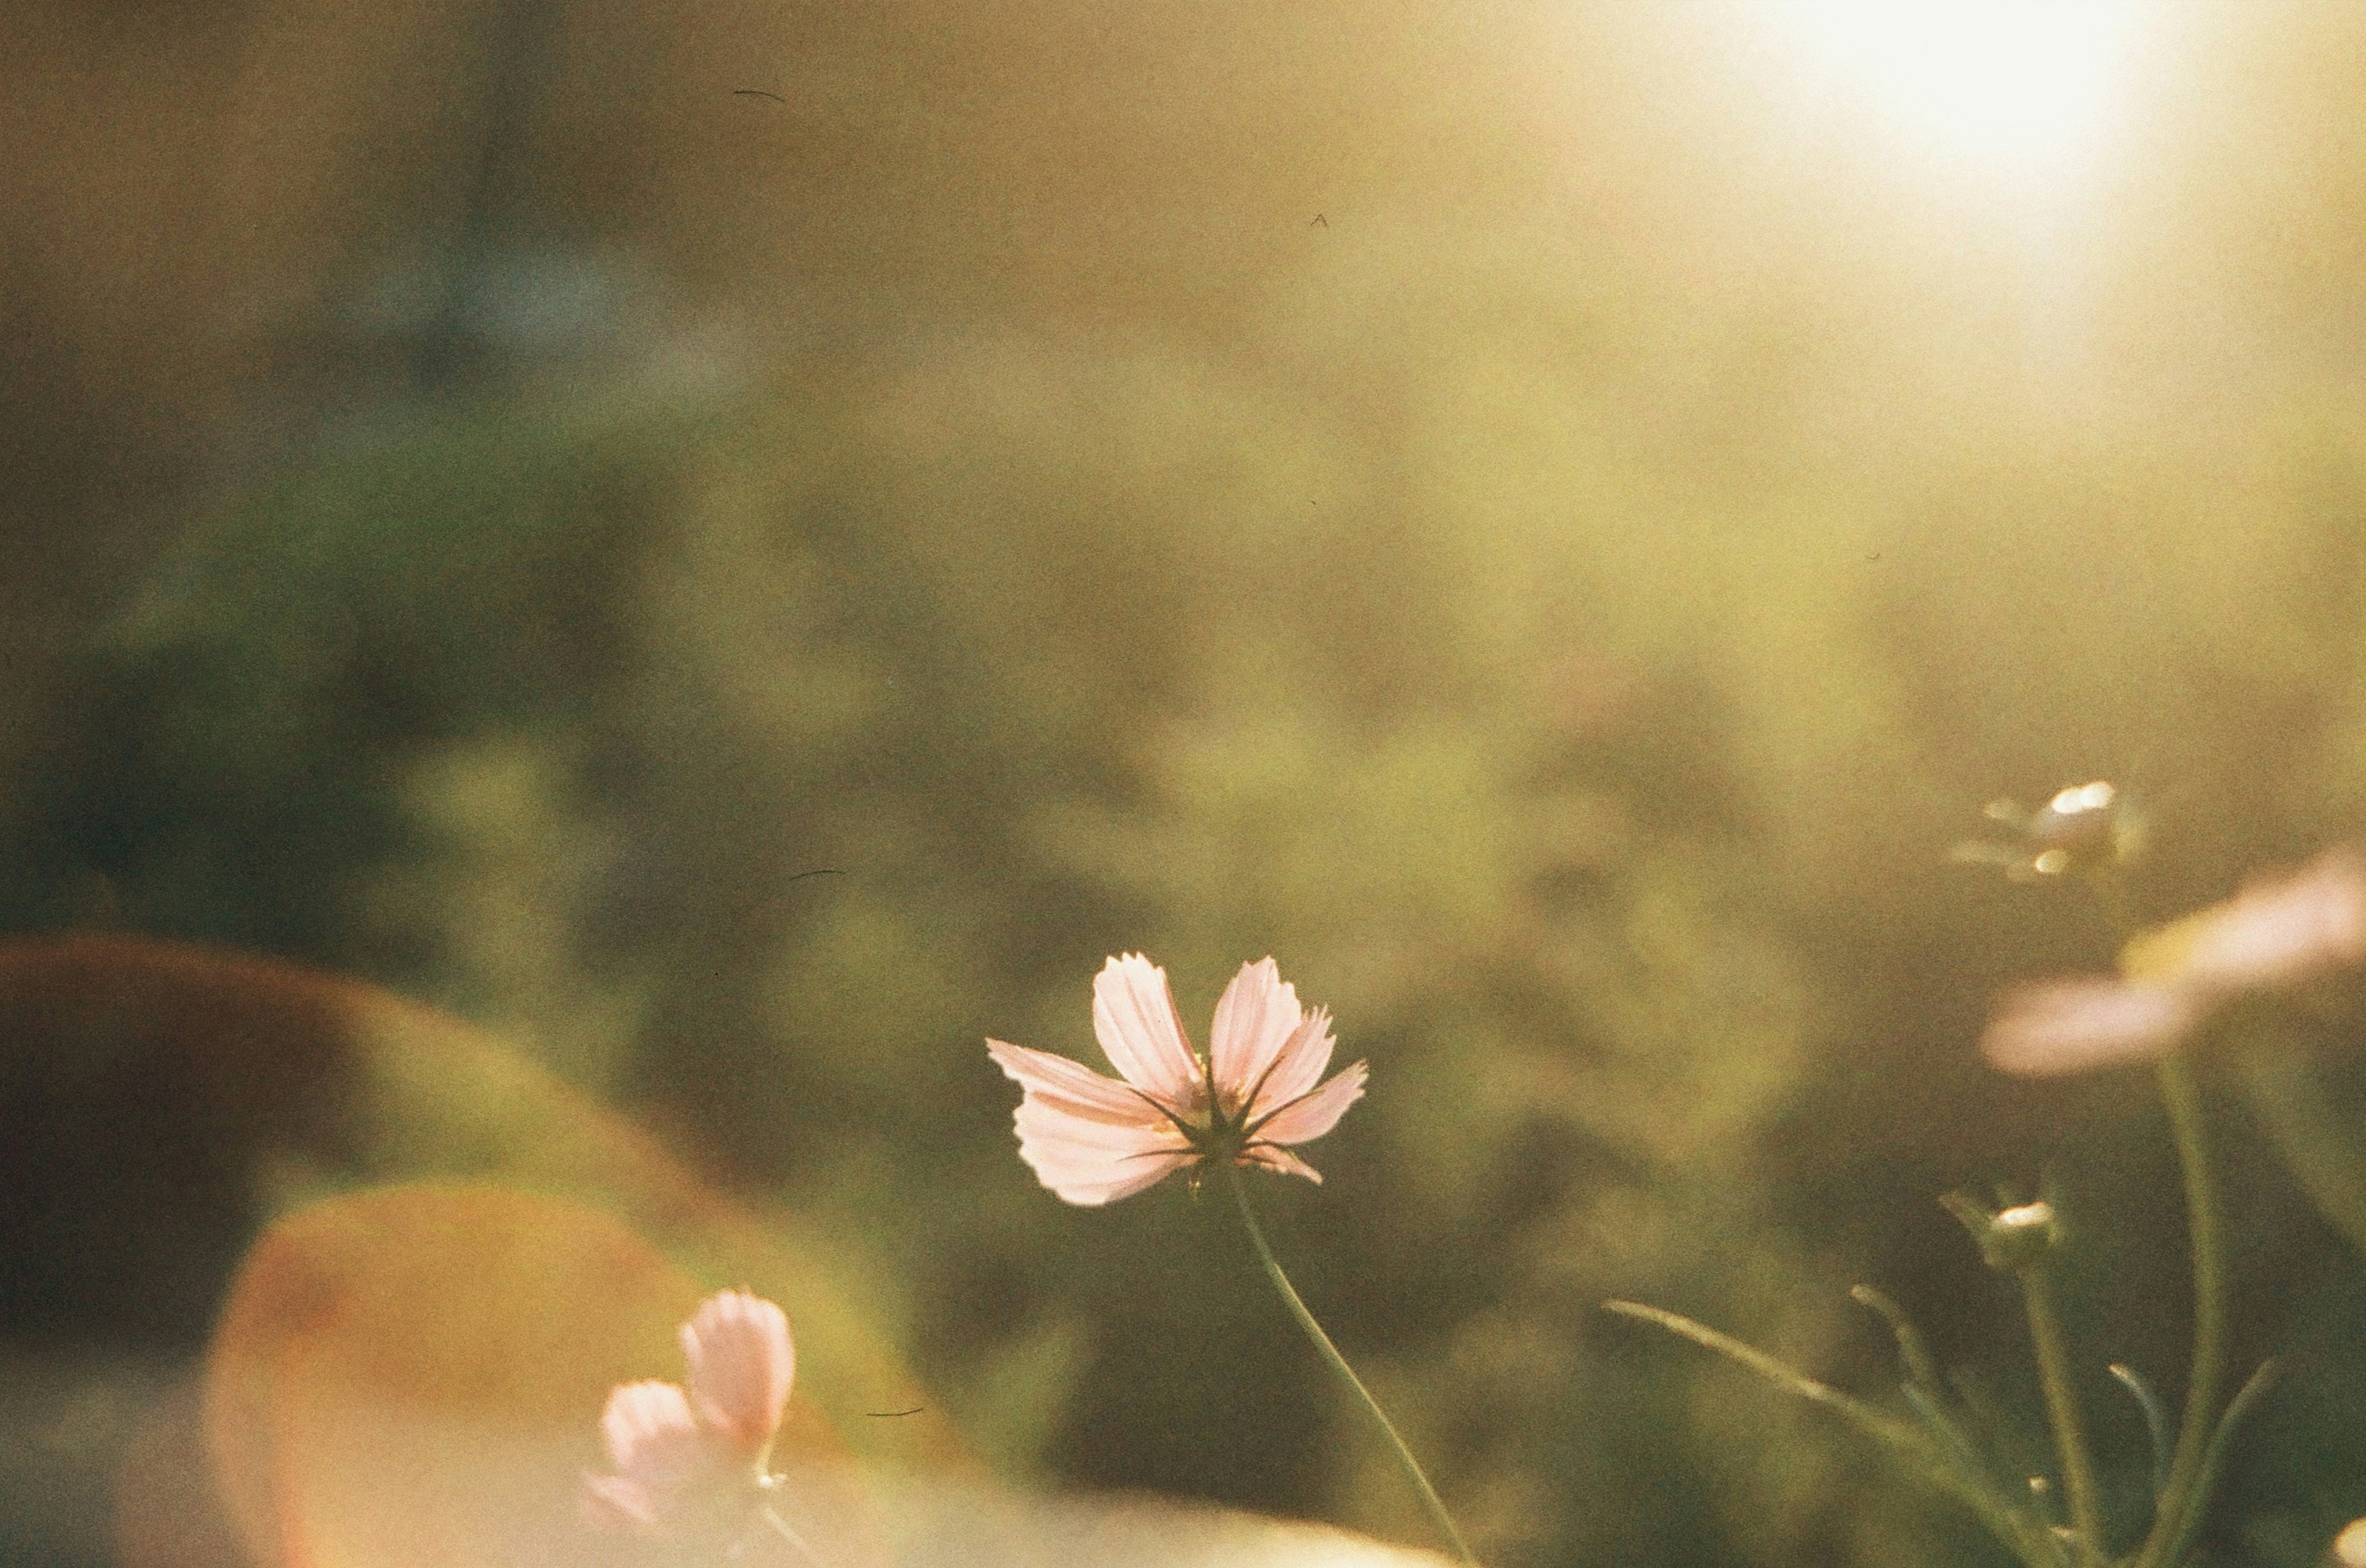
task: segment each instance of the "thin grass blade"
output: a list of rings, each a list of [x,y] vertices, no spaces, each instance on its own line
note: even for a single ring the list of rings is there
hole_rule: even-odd
[[[2170,1425],[2164,1406],[2147,1381],[2133,1368],[2124,1363],[2112,1363],[2107,1370],[2135,1399],[2146,1419],[2153,1455],[2151,1487],[2156,1502],[2165,1489],[2170,1464]]]
[[[2065,1568],[2065,1561],[2051,1532],[2002,1500],[1989,1485],[1958,1472],[1945,1450],[1919,1426],[1885,1414],[1849,1394],[1809,1377],[1756,1348],[1681,1314],[1639,1303],[1613,1300],[1602,1303],[1606,1311],[1659,1326],[1723,1357],[1806,1401],[1831,1409],[1856,1429],[1882,1444],[1927,1483],[1964,1505],[2029,1568]]]
[[[2176,1568],[2190,1555],[2199,1532],[2213,1485],[2236,1428],[2248,1411],[2272,1387],[2278,1374],[2277,1363],[2271,1360],[2262,1363],[2230,1403],[2212,1434],[2172,1544],[2164,1561],[2168,1568]]]

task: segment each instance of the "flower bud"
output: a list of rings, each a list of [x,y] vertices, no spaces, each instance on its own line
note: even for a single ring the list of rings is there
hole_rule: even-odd
[[[2041,1200],[1991,1212],[1961,1193],[1948,1195],[1941,1201],[1967,1229],[1978,1246],[1985,1262],[2000,1272],[2018,1273],[2038,1265],[2059,1240],[2059,1225],[2051,1205]]]
[[[2011,831],[2012,843],[1977,840],[1956,845],[1950,857],[1960,862],[2000,865],[2014,881],[2038,880],[2104,871],[2135,859],[2142,847],[2144,821],[2122,791],[2109,782],[2099,780],[2061,789],[2034,812],[2010,800],[1993,801],[1983,814]]]
[[[2129,857],[2133,848],[2133,819],[2122,794],[2109,782],[2097,781],[2059,790],[2046,805],[2030,816],[2022,831],[2036,851],[2032,865],[2043,874],[2052,874],[2114,863]]]

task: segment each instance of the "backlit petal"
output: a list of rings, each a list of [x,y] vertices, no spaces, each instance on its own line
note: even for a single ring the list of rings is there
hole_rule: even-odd
[[[1124,1125],[1164,1123],[1166,1119],[1142,1091],[1098,1074],[1066,1057],[989,1039],[986,1045],[993,1060],[1032,1098],[1080,1117]]]
[[[1202,1095],[1199,1068],[1176,1010],[1165,972],[1140,953],[1110,958],[1096,978],[1094,988],[1095,1033],[1106,1055],[1122,1078],[1179,1108],[1195,1105]]]
[[[1237,1163],[1271,1170],[1277,1173],[1299,1176],[1320,1185],[1323,1179],[1318,1171],[1289,1151],[1276,1146],[1257,1145],[1244,1151]]]
[[[1071,1157],[1062,1152],[1029,1157],[1042,1184],[1065,1201],[1078,1206],[1098,1206],[1127,1197],[1157,1183],[1175,1171],[1196,1162],[1198,1156],[1188,1150],[1148,1155],[1122,1161],[1112,1161],[1098,1156]]]
[[[1043,1185],[1073,1202],[1100,1202],[1146,1186],[1166,1172],[1197,1156],[1172,1124],[1126,1126],[1075,1116],[1032,1098],[1022,1103],[1014,1118],[1022,1156]]]
[[[1270,957],[1254,964],[1245,964],[1218,1001],[1210,1038],[1211,1063],[1217,1096],[1228,1112],[1238,1111],[1280,1057],[1304,1016],[1293,987],[1279,979],[1276,964]]]
[[[744,1292],[731,1291],[710,1296],[680,1332],[689,1372],[689,1400],[699,1418],[753,1454],[766,1445],[779,1426],[794,1377],[794,1349],[785,1315],[777,1304]]]
[[[618,1472],[662,1483],[694,1465],[700,1433],[683,1389],[670,1382],[645,1381],[615,1387],[611,1393],[602,1417],[602,1432],[609,1456]]]
[[[1331,1061],[1335,1048],[1329,1013],[1319,1007],[1307,1015],[1283,1043],[1275,1066],[1256,1093],[1251,1119],[1275,1109],[1288,1105],[1314,1089]]]
[[[1195,1157],[1173,1120],[1142,1092],[1096,1074],[1064,1057],[989,1040],[991,1057],[1026,1091],[1013,1117],[1022,1156],[1045,1186],[1071,1203],[1099,1204],[1144,1189]]]
[[[2023,985],[2007,993],[1982,1038],[1982,1051],[1991,1065],[2005,1072],[2032,1077],[2055,1076],[2160,1055],[2197,1023],[2203,1003],[2191,987],[2095,978],[2082,978]]]
[[[1189,1147],[1188,1140],[1171,1124],[1163,1121],[1129,1125],[1078,1116],[1032,1097],[1023,1101],[1012,1118],[1023,1148],[1055,1145],[1067,1149],[1100,1151],[1110,1158],[1127,1158],[1147,1153]]]
[[[1254,1135],[1260,1141],[1276,1145],[1293,1145],[1317,1138],[1330,1131],[1365,1090],[1368,1066],[1360,1060],[1336,1075],[1321,1087],[1287,1103],[1258,1124]]]

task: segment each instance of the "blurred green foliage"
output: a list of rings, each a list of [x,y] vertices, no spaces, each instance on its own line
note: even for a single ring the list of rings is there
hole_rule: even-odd
[[[1964,1176],[2032,1173],[2031,1102],[1981,1085],[1965,1061],[1985,976],[2005,963],[2088,958],[2075,912],[1940,878],[1945,768],[1816,784],[1752,754],[1754,626],[1683,604],[1693,636],[1617,634],[1619,609],[1512,635],[1488,623],[1484,577],[1443,566],[1454,532],[1383,547],[1326,509],[1348,459],[1245,378],[1008,338],[849,386],[786,388],[697,410],[569,395],[463,408],[313,463],[195,534],[91,664],[89,761],[57,773],[46,885],[136,927],[254,943],[389,980],[499,1023],[839,1235],[983,1450],[1011,1467],[1344,1517],[1418,1537],[1407,1503],[1258,1288],[1236,1237],[1172,1185],[1104,1213],[1063,1210],[1018,1165],[983,1033],[1087,1053],[1086,981],[1107,949],[1144,947],[1170,966],[1194,1021],[1241,957],[1271,951],[1377,1070],[1371,1100],[1315,1151],[1326,1186],[1275,1194],[1286,1247],[1342,1340],[1369,1359],[1496,1561],[1885,1560],[1936,1526],[1843,1438],[1746,1382],[1597,1319],[1604,1295],[1647,1295],[1880,1380],[1884,1335],[1845,1307],[1844,1285],[1868,1269],[1935,1315],[1956,1354],[1992,1361],[2034,1433],[2005,1301],[1982,1291],[1925,1195]],[[2098,1332],[2130,1277],[2158,1296],[2178,1269],[2174,1224],[2162,1214],[2127,1225]],[[1912,734],[1878,698],[1918,671],[1876,666],[1809,706],[1823,727]],[[2135,1134],[2093,1172],[2161,1200],[2169,1178]],[[1903,822],[1930,835],[1886,875],[1873,863]],[[1845,644],[1864,595],[1799,645]],[[1823,800],[1818,829],[1785,821],[1786,791]],[[2167,1309],[2146,1327],[2164,1368],[2180,1330]]]

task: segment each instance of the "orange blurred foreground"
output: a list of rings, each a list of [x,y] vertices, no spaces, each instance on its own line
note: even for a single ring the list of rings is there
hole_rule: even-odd
[[[326,1201],[276,1224],[251,1253],[224,1313],[206,1377],[205,1435],[240,1534],[255,1562],[294,1568],[393,1568],[642,1561],[646,1546],[600,1538],[578,1516],[580,1473],[597,1461],[596,1417],[613,1384],[680,1370],[674,1330],[702,1294],[697,1282],[613,1218],[580,1205],[493,1187],[388,1188]],[[803,1534],[849,1568],[878,1561],[839,1440],[810,1406],[794,1408],[778,1440],[779,1465],[797,1480],[780,1502]]]
[[[795,1324],[802,1368],[783,1453],[789,1465],[831,1454],[909,1471],[972,1473],[957,1438],[829,1265],[820,1238],[720,1196],[643,1133],[480,1030],[372,987],[265,959],[136,937],[91,936],[0,943],[0,1121],[26,1134],[0,1154],[0,1249],[13,1259],[7,1296],[20,1337],[65,1355],[116,1343],[193,1372],[208,1322],[220,1314],[205,1410],[239,1537],[263,1563],[509,1562],[548,1550],[535,1500],[556,1476],[581,1561],[601,1550],[571,1514],[578,1467],[597,1459],[596,1423],[610,1382],[681,1373],[673,1329],[704,1289],[744,1285],[783,1303]],[[192,1393],[172,1385],[148,1401],[115,1450],[118,1555],[142,1568],[213,1568],[240,1555],[204,1483]],[[918,1415],[877,1422],[862,1412],[918,1406]]]

